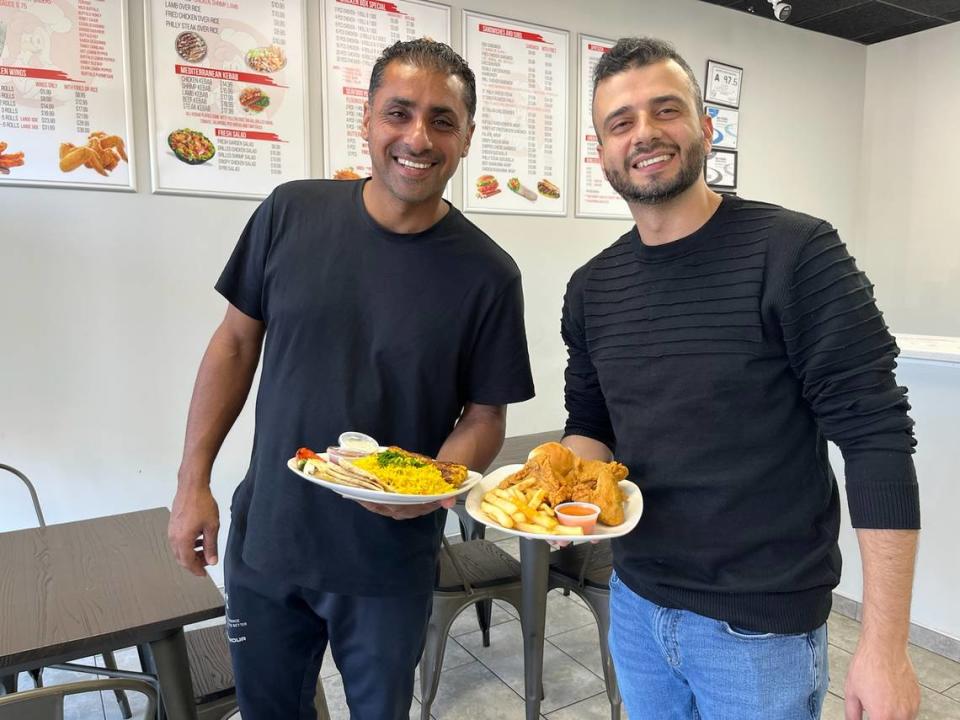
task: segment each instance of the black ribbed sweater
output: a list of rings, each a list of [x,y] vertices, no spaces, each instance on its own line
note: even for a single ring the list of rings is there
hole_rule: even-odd
[[[637,530],[613,543],[616,572],[629,588],[659,605],[683,608],[757,631],[788,633],[810,631],[825,621],[840,574],[838,486],[827,459],[827,438],[839,446],[845,459],[847,501],[854,527],[919,528],[919,501],[912,455],[914,442],[905,389],[897,386],[893,371],[898,350],[874,302],[872,288],[829,223],[775,206],[727,196],[711,219],[693,235],[662,246],[644,246],[635,227],[573,275],[565,296],[562,330],[569,356],[566,376],[567,434],[585,435],[608,444],[644,492],[644,513]]]

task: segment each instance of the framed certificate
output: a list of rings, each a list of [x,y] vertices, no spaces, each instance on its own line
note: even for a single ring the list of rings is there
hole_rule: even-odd
[[[742,68],[712,60],[708,60],[707,65],[706,80],[704,88],[704,100],[709,103],[717,103],[735,108],[739,108],[743,72]]]
[[[712,188],[721,189],[732,189],[737,187],[737,152],[722,150],[713,150],[708,155],[705,162],[705,176],[707,184]]]
[[[736,150],[739,131],[739,110],[717,105],[706,104],[705,113],[712,119],[713,128],[712,147],[718,149],[725,149]]]

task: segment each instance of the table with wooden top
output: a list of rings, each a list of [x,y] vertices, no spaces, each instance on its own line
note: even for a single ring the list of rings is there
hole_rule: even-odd
[[[167,716],[171,720],[197,720],[183,629],[185,625],[224,615],[224,598],[209,576],[197,577],[178,566],[167,545],[168,509],[152,509],[0,534],[0,676],[64,662],[130,646],[149,647]]]

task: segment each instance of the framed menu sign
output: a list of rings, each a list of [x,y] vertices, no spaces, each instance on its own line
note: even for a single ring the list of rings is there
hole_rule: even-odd
[[[416,0],[325,0],[321,49],[323,61],[323,99],[324,177],[336,179],[356,179],[370,175],[371,165],[367,144],[361,137],[361,123],[373,66],[384,49],[395,42],[427,37],[450,44],[450,10],[447,6]]]
[[[610,185],[603,172],[597,150],[598,140],[592,117],[592,95],[594,70],[601,57],[611,48],[615,42],[581,34],[579,38],[578,126],[577,155],[577,190],[575,214],[579,217],[627,219],[632,218],[627,204]]]
[[[470,152],[464,163],[464,207],[465,211],[565,216],[569,186],[566,175],[568,59],[569,34],[565,31],[464,11],[463,16],[464,56],[477,78],[477,127]]]
[[[179,0],[148,0],[146,11],[150,140],[153,192],[262,199],[279,183],[307,177],[309,152],[307,127],[305,32],[303,0],[270,0],[266,2]]]
[[[0,185],[9,184],[135,191],[135,177],[128,58],[127,1],[99,2],[92,0],[1,0],[0,5]]]

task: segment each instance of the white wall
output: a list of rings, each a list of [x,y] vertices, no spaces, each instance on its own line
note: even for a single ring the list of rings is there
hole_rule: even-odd
[[[916,568],[911,622],[960,641],[960,564],[957,560],[958,538],[956,514],[960,503],[960,486],[956,481],[956,433],[960,418],[960,354],[951,363],[901,357],[897,380],[910,389],[911,415],[915,421],[918,444],[915,460],[920,490],[922,528]],[[843,574],[836,592],[862,603],[863,577],[856,535],[850,524],[845,494],[841,491],[843,507],[840,546],[843,557]],[[831,461],[843,488],[843,462],[837,447],[831,446]]]
[[[150,195],[149,190],[142,10],[135,1],[130,8],[139,194],[2,187],[0,200],[0,459],[23,469],[36,480],[49,521],[60,522],[170,503],[173,494],[189,394],[202,351],[225,306],[212,287],[254,202]],[[488,0],[483,11],[569,29],[573,49],[578,31],[615,38],[622,34],[652,34],[672,40],[702,77],[707,57],[742,65],[740,194],[778,202],[830,219],[846,237],[855,238],[866,52],[863,46],[690,0],[599,0],[589,3],[573,2]],[[559,338],[560,301],[571,272],[628,228],[628,222],[574,219],[564,219],[480,215],[472,217],[516,258],[524,273],[529,334],[538,398],[510,410],[509,435],[561,427],[563,348]],[[223,509],[246,467],[252,431],[250,402],[215,466],[214,489]],[[313,170],[320,173],[319,40],[317,2],[309,5]],[[28,505],[13,498],[0,477],[0,528],[29,524]],[[453,44],[459,48],[462,1],[453,4]],[[571,111],[570,178],[574,177],[574,115]],[[571,66],[570,98],[576,98],[575,66]]]
[[[867,64],[859,214],[858,260],[875,284],[889,325],[901,332],[960,337],[960,203],[957,196],[957,177],[960,166],[960,145],[956,140],[956,122],[960,109],[960,24],[956,23],[868,47]]]

